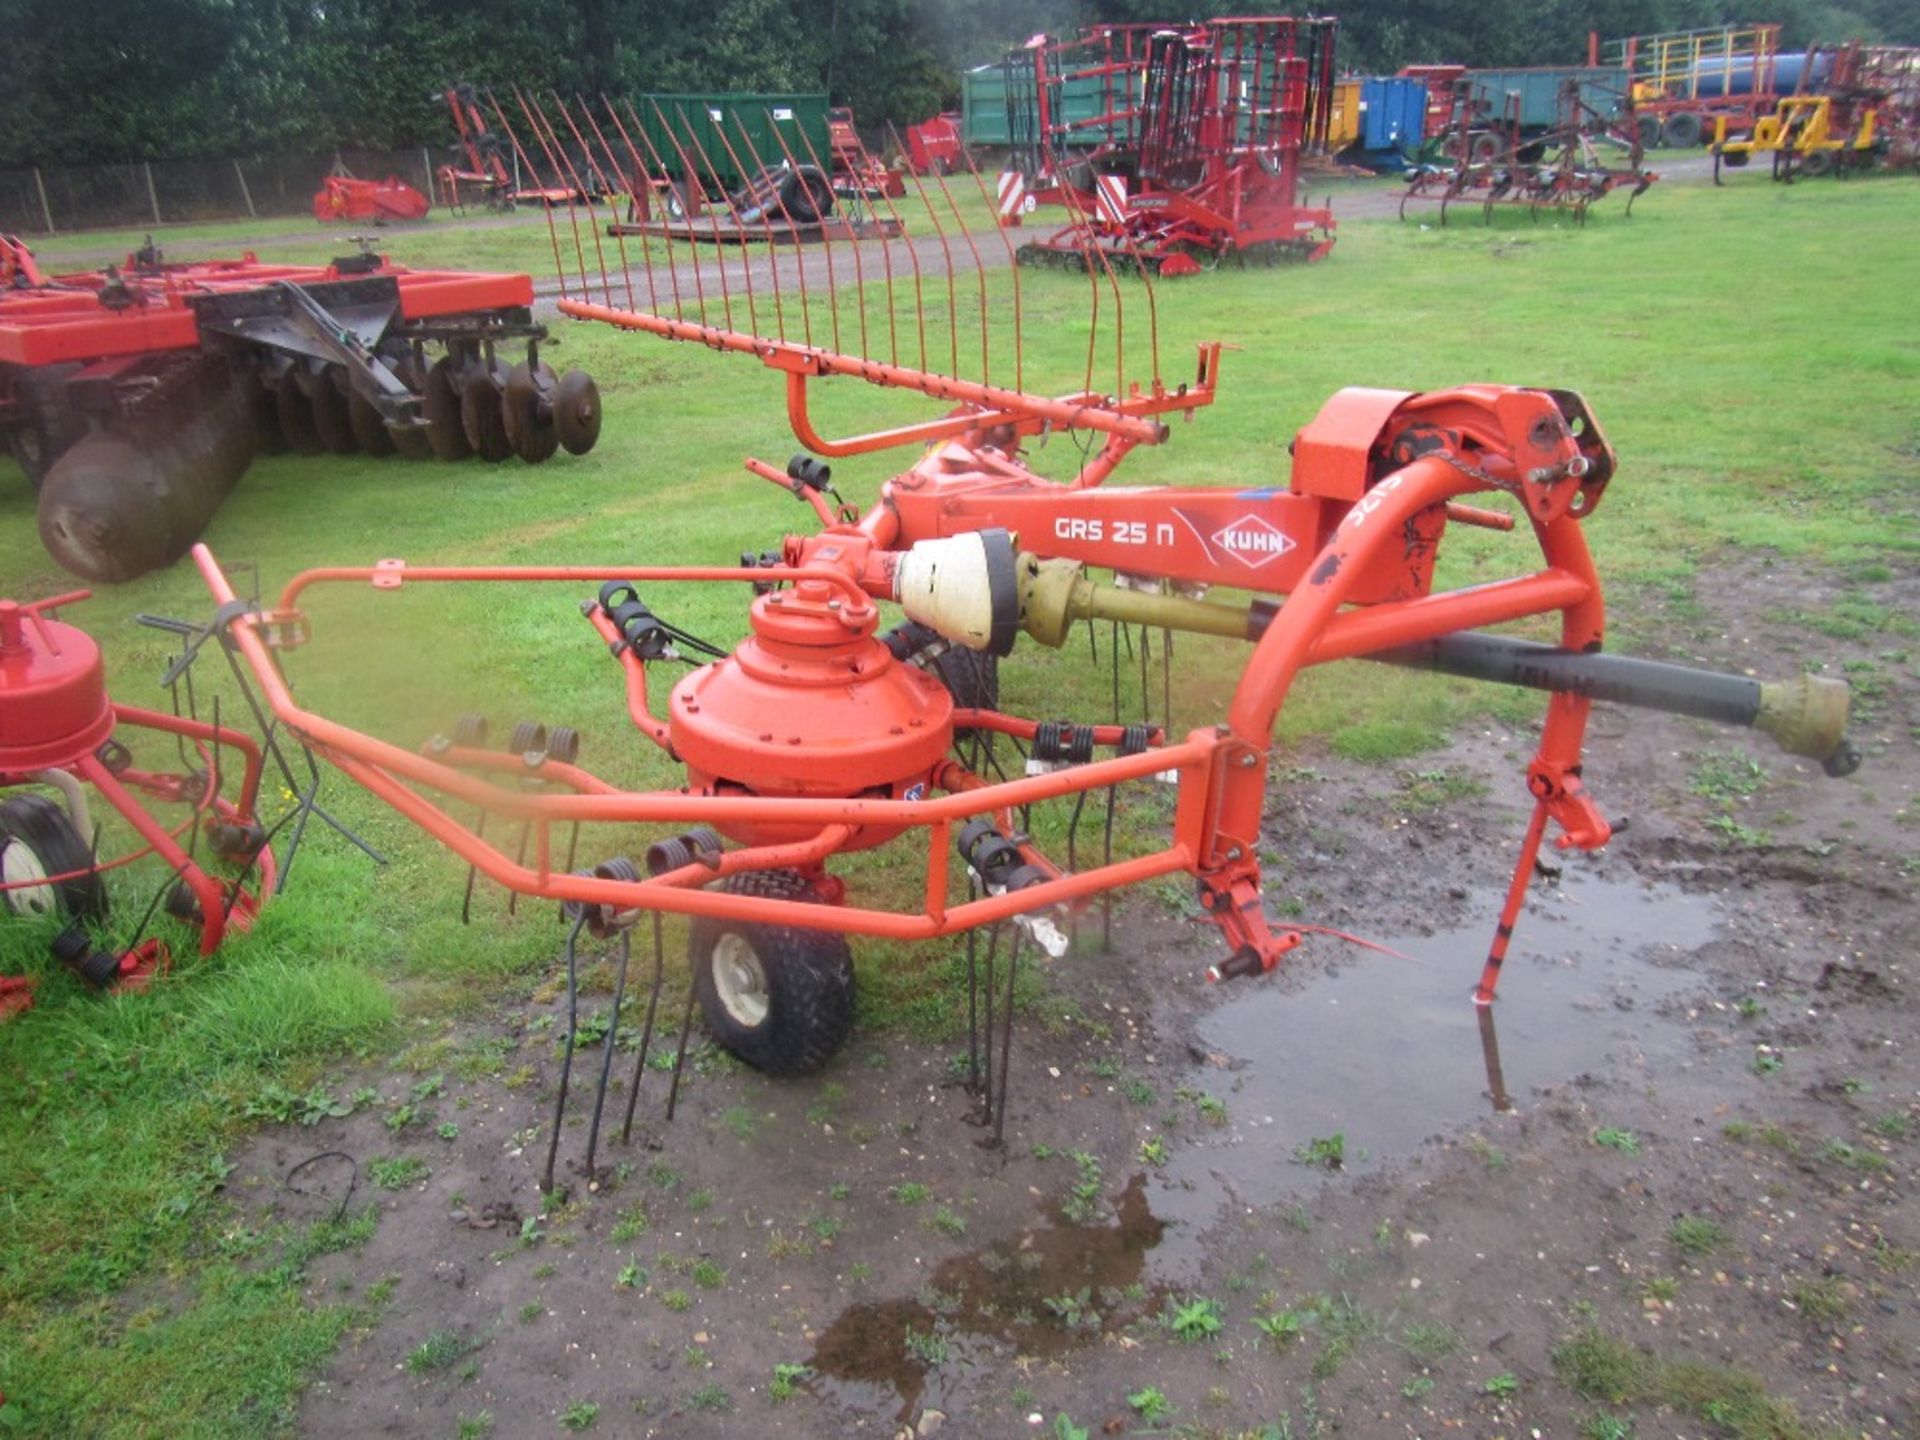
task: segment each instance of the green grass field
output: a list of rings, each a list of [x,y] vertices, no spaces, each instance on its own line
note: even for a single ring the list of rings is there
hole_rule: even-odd
[[[1610,201],[1584,230],[1518,218],[1441,230],[1384,222],[1347,225],[1331,260],[1310,268],[1221,272],[1158,288],[1157,325],[1167,379],[1189,379],[1196,342],[1229,341],[1218,405],[1122,467],[1120,483],[1284,484],[1289,439],[1331,393],[1348,383],[1422,390],[1482,380],[1582,390],[1621,456],[1620,472],[1587,529],[1610,592],[1616,638],[1655,644],[1701,567],[1757,552],[1848,577],[1916,563],[1920,356],[1910,300],[1920,276],[1920,187],[1901,179],[1775,187],[1758,180],[1726,188],[1657,187],[1626,221]],[[38,1007],[0,1034],[0,1431],[49,1436],[267,1436],[287,1431],[300,1388],[343,1332],[377,1312],[379,1293],[309,1297],[306,1262],[365,1236],[361,1220],[271,1236],[237,1230],[220,1191],[224,1153],[277,1088],[297,1094],[348,1056],[380,1061],[465,1014],[526,995],[558,949],[550,915],[458,925],[459,867],[334,776],[325,800],[393,858],[383,871],[322,834],[255,932],[142,996],[90,997],[45,956],[45,933],[19,923],[0,932],[0,972],[40,975]],[[207,538],[226,563],[255,563],[269,593],[303,565],[408,561],[727,562],[807,522],[790,498],[740,468],[750,451],[779,463],[795,448],[782,419],[779,378],[747,358],[566,324],[555,360],[591,368],[606,398],[606,432],[592,456],[531,467],[262,458],[215,519]],[[577,726],[587,766],[623,782],[665,777],[625,727],[618,676],[575,611],[576,588],[436,594],[416,586],[394,595],[347,589],[314,597],[315,644],[289,662],[299,691],[314,707],[414,744],[466,708]],[[1351,664],[1308,676],[1282,718],[1282,744],[1386,761],[1445,744],[1449,727],[1492,705],[1516,719],[1534,702]],[[117,697],[150,704],[167,646],[135,613],[205,616],[212,606],[185,565],[99,595],[68,613],[102,641]],[[1070,391],[1085,379],[1087,282],[1024,273],[1028,388]],[[937,1032],[949,1019],[941,954],[865,946],[863,1022]],[[1106,679],[1075,654],[1021,652],[1004,669],[1008,708],[1104,718]],[[0,467],[0,593],[29,599],[69,587],[39,547],[25,481]],[[543,228],[395,236],[400,259],[551,267]],[[1215,715],[1239,672],[1233,647],[1182,643],[1178,719],[1183,726]],[[715,586],[648,597],[677,624],[724,643],[742,631],[739,595]],[[911,403],[841,381],[820,397],[823,430],[865,428],[916,413]],[[1440,574],[1455,585],[1512,572],[1518,538],[1451,534]],[[839,489],[864,504],[898,456],[836,466]],[[1057,436],[1039,460],[1054,475],[1077,463],[1072,442]],[[1146,366],[1144,306],[1127,312],[1135,371]],[[149,891],[117,880],[120,915],[137,914]],[[966,327],[971,281],[960,287],[961,347],[979,342]],[[990,307],[1005,310],[1011,281],[993,278]],[[1110,384],[1112,351],[1100,348],[1095,383]]]

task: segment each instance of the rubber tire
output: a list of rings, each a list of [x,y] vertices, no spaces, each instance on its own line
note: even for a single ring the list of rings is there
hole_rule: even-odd
[[[954,644],[932,662],[931,671],[945,686],[957,708],[998,710],[999,706],[998,659],[993,655]],[[890,629],[880,638],[897,660],[904,662],[941,638],[930,628],[917,622],[905,621]],[[971,727],[962,727],[955,734],[971,734]]]
[[[1635,118],[1635,132],[1643,150],[1649,150],[1658,147],[1661,141],[1663,132],[1662,122],[1659,116],[1652,114],[1642,114]]]
[[[1469,145],[1468,159],[1474,164],[1490,164],[1501,154],[1503,147],[1499,138],[1487,131],[1472,136]]]
[[[1833,173],[1837,168],[1835,152],[1825,150],[1812,150],[1799,157],[1799,168],[1802,174],[1814,178],[1820,178]]]
[[[0,855],[19,844],[31,853],[43,875],[61,874],[88,866],[92,858],[90,848],[63,808],[43,795],[22,793],[0,802]],[[81,920],[103,919],[107,914],[108,902],[104,881],[96,872],[54,885],[54,914]],[[27,891],[0,892],[0,899],[13,914],[44,914],[49,912],[19,908],[25,903],[16,899]]]
[[[1670,149],[1690,149],[1698,146],[1702,141],[1705,127],[1702,117],[1697,113],[1681,111],[1667,116],[1662,128],[1662,138],[1665,146]]]
[[[748,1065],[772,1076],[794,1076],[820,1069],[843,1046],[851,1030],[855,1003],[855,976],[848,942],[840,933],[697,916],[692,923],[689,952],[695,988],[706,1025],[716,1042]],[[730,1012],[718,993],[713,964],[716,946],[728,935],[745,941],[765,974],[769,1004],[767,1016],[757,1024],[745,1023]],[[723,880],[717,888],[724,893],[790,900],[816,900],[815,892],[803,877],[790,869],[742,873]]]

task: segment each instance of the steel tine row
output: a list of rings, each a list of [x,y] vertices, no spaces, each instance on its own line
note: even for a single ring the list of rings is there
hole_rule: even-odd
[[[862,140],[823,155],[811,134],[768,111],[764,134],[737,110],[710,124],[677,101],[537,94],[515,87],[485,98],[521,169],[549,193],[546,221],[561,294],[754,334],[778,342],[821,346],[957,376],[978,366],[977,380],[1025,389],[1023,292],[1013,236],[996,223],[997,241],[981,238],[967,216],[976,203],[991,213],[997,199],[970,152],[962,151],[966,179],[955,181],[940,170],[907,177],[906,199],[897,203],[883,169]],[[1130,394],[1130,362],[1143,361],[1153,387],[1162,384],[1157,303],[1149,265],[1126,226],[1096,222],[1086,196],[1064,182],[1058,193],[1088,285],[1090,321],[1081,388],[1102,394],[1103,353],[1112,355],[1112,395]],[[741,175],[753,209],[741,222],[714,207],[705,182],[726,173]],[[1124,271],[1139,276],[1146,310],[1143,354],[1129,355]],[[836,159],[857,166],[832,212],[813,201],[819,176],[834,180]],[[1044,169],[1064,178],[1051,135],[1037,137],[1036,154]],[[707,249],[699,232],[704,224],[723,232],[739,249]],[[655,223],[664,196],[681,198],[667,223]],[[885,238],[876,247],[863,243],[869,230]],[[889,127],[889,150],[899,149],[901,136]],[[996,295],[997,273],[1008,275],[1004,294]]]

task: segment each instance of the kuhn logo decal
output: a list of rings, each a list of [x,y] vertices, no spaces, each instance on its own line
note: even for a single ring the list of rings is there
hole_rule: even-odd
[[[1260,516],[1249,514],[1227,524],[1212,535],[1212,544],[1252,568],[1258,569],[1294,548],[1295,543],[1292,538]]]

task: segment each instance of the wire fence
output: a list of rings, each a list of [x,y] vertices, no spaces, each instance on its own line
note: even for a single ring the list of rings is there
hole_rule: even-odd
[[[308,214],[323,179],[339,170],[370,180],[395,176],[436,199],[432,171],[452,157],[446,151],[418,147],[391,151],[345,149],[226,160],[133,162],[118,165],[48,166],[0,171],[0,232],[38,234]]]

